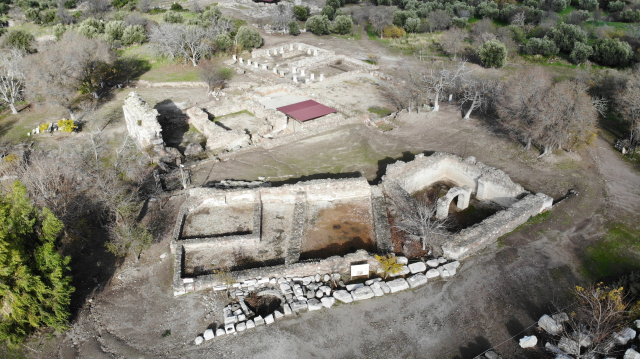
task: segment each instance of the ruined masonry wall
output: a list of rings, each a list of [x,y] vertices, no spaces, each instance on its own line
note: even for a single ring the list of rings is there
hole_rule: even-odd
[[[529,195],[514,204],[508,209],[501,211],[486,219],[480,223],[465,229],[455,236],[454,240],[443,246],[444,256],[449,259],[462,260],[476,253],[495,241],[501,236],[514,230],[516,227],[525,222],[531,217],[551,208],[553,203],[553,198],[541,193],[534,195]]]
[[[419,155],[412,161],[407,163],[400,161],[388,166],[383,181],[394,181],[398,183],[409,193],[414,193],[427,187],[435,182],[447,179],[452,181],[458,186],[468,185],[479,200],[490,200],[504,206],[509,206],[516,202],[521,197],[528,193],[522,186],[513,182],[507,174],[500,170],[476,161],[474,157],[463,159],[459,156],[443,153],[435,153],[430,156]]]
[[[162,138],[162,129],[157,119],[159,114],[157,110],[153,109],[142,99],[140,95],[132,91],[127,96],[124,101],[123,111],[128,133],[135,141],[138,148],[143,150],[157,146],[161,146],[164,150],[164,142]]]
[[[192,107],[185,112],[187,112],[189,124],[191,124],[207,138],[206,146],[207,150],[223,150],[228,151],[248,146],[252,143],[248,134],[234,130],[226,130],[208,119],[208,114],[198,107]]]

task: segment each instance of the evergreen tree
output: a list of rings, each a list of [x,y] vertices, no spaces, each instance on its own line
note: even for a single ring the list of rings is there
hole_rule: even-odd
[[[69,313],[70,296],[74,289],[71,285],[71,278],[68,274],[70,258],[61,256],[56,249],[55,243],[63,225],[48,208],[39,210],[34,207],[26,196],[26,188],[16,181],[11,191],[0,197],[0,339],[12,345],[17,344],[36,329],[43,327],[49,327],[59,330],[64,330]]]

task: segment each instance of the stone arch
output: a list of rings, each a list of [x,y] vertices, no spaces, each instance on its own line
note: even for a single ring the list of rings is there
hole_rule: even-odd
[[[462,187],[454,187],[449,190],[446,195],[438,199],[437,203],[437,207],[436,218],[441,219],[447,218],[450,205],[451,201],[458,197],[457,208],[464,209],[468,208],[470,199],[471,192],[471,188],[468,186],[464,186]]]

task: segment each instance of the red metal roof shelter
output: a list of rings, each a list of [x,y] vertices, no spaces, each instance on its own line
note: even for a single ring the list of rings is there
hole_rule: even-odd
[[[337,110],[321,104],[315,101],[311,100],[305,101],[290,105],[277,108],[278,110],[295,119],[302,122],[320,117],[328,114],[337,112]]]

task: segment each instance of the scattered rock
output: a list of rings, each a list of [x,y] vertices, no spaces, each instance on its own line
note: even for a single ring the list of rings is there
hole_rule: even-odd
[[[218,337],[226,334],[225,330],[223,329],[225,328],[218,328],[216,331],[216,337]]]
[[[640,359],[640,353],[639,353],[633,349],[628,349],[625,353],[623,359]]]
[[[385,282],[379,282],[380,288],[383,290],[384,294],[389,294],[391,291],[387,283]]]
[[[614,332],[613,337],[619,345],[626,345],[628,341],[634,339],[636,335],[636,331],[628,327],[615,334]]]
[[[488,351],[484,354],[487,359],[503,359],[500,356],[493,351]]]
[[[260,316],[256,316],[253,320],[254,322],[256,327],[261,325],[265,324],[264,318],[263,318]]]
[[[557,335],[561,333],[563,328],[560,324],[559,324],[553,319],[547,315],[545,314],[539,319],[538,324],[540,327],[548,333],[552,335]]]
[[[403,276],[409,274],[410,272],[409,268],[405,265],[406,266],[402,266],[400,270],[396,273],[390,274],[391,277]]]
[[[324,282],[327,282],[331,280],[331,276],[329,274],[325,274],[323,278]]]
[[[333,296],[338,300],[344,303],[349,303],[353,302],[353,298],[351,294],[345,290],[336,290],[338,291],[334,291]]]
[[[365,281],[365,285],[370,286],[374,283],[377,282],[382,281],[382,278],[375,278],[373,279],[372,279]]]
[[[291,303],[290,302],[291,309],[293,312],[297,312],[302,310],[306,310],[308,309],[308,305],[307,302],[301,301],[295,301]]]
[[[203,334],[205,340],[210,340],[214,338],[215,336],[214,331],[211,329],[207,329],[206,331],[205,329],[204,336]]]
[[[195,345],[199,345],[203,343],[204,340],[202,336],[197,336],[195,339]],[[626,354],[625,357],[626,359]]]
[[[375,282],[371,284],[370,287],[376,297],[383,296],[384,294],[384,292],[378,282]]]
[[[561,324],[568,321],[569,319],[568,315],[566,313],[562,312],[561,313],[553,314],[552,317],[557,323]]]
[[[519,345],[523,348],[531,348],[536,346],[537,342],[537,337],[533,335],[531,336],[526,336],[521,339],[520,338]]]
[[[293,314],[292,313],[292,311],[289,305],[290,304],[284,304],[283,307],[283,311],[285,316]]]
[[[256,325],[255,324],[253,320],[250,320],[246,322],[246,329],[251,329],[255,328]]]
[[[184,155],[186,156],[190,156],[199,154],[203,152],[204,152],[204,150],[201,144],[197,143],[189,143],[191,144],[187,145],[184,151]]]
[[[315,282],[320,282],[321,280],[321,278],[320,274],[316,274],[314,278],[315,280]]]
[[[579,348],[579,343],[566,337],[562,337],[559,342],[558,344],[558,348],[566,353],[571,354],[578,354],[580,349]]]
[[[374,297],[374,293],[370,287],[366,286],[361,286],[356,289],[351,293],[355,301],[364,300],[369,299]]]
[[[449,272],[450,275],[452,276],[456,274],[456,269],[460,266],[460,262],[459,261],[455,261],[443,265],[444,269]]]
[[[444,257],[441,257],[437,258],[437,259],[440,264],[443,264],[447,262],[447,261]]]
[[[407,258],[403,256],[398,256],[400,257],[396,257],[396,261],[397,263],[405,265],[408,264],[408,260]]]

